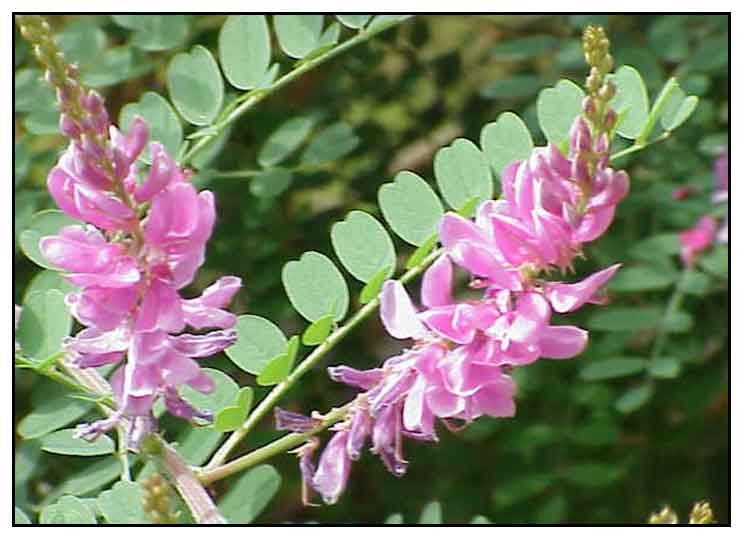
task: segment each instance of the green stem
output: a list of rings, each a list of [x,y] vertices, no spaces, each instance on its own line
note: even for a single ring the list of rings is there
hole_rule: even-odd
[[[693,265],[686,266],[677,282],[673,292],[667,304],[662,320],[651,354],[651,361],[661,356],[663,350],[668,338],[668,331],[667,327],[671,318],[676,311],[678,311],[682,304],[685,292],[685,287],[689,277],[693,271]]]
[[[256,465],[278,454],[288,451],[301,445],[314,435],[326,429],[344,418],[350,407],[350,403],[340,408],[334,409],[323,417],[322,422],[315,428],[307,432],[288,434],[272,442],[226,464],[215,468],[197,472],[197,476],[202,484],[206,485],[239,472]]]
[[[378,297],[365,305],[345,324],[337,329],[320,345],[311,352],[287,378],[274,387],[271,391],[251,413],[242,427],[233,432],[230,436],[214,455],[206,467],[206,470],[212,470],[222,465],[229,454],[245,436],[266,414],[270,412],[282,396],[311,368],[341,341],[345,338],[347,334],[366,318],[376,310],[380,302]],[[400,282],[405,283],[417,276],[441,254],[442,250],[437,250],[431,253],[418,264],[406,272],[400,277]]]
[[[671,131],[666,131],[655,139],[651,141],[646,143],[638,144],[638,141],[636,140],[634,145],[631,146],[614,154],[610,158],[612,161],[625,156],[636,152],[644,149],[651,145],[667,140],[671,135]]]
[[[278,79],[270,86],[259,91],[254,90],[247,93],[243,101],[223,119],[214,125],[215,133],[202,138],[187,151],[180,164],[185,165],[214,138],[220,134],[224,129],[253,108],[255,105],[300,77],[305,73],[359,44],[363,43],[382,32],[401,23],[404,19],[394,19],[374,26],[373,21],[371,28],[363,30],[350,39],[313,59],[307,61]]]
[[[126,433],[126,429],[120,424],[117,428],[118,448],[117,455],[122,465],[121,480],[127,482],[131,481],[130,469],[129,465],[127,440]]]

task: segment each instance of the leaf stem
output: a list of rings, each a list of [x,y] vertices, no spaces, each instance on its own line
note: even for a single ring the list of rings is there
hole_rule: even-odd
[[[393,19],[374,26],[373,20],[370,28],[361,31],[356,35],[341,44],[318,56],[303,63],[278,79],[270,86],[259,91],[253,90],[240,97],[237,101],[244,100],[222,119],[212,126],[215,132],[202,138],[187,151],[180,164],[185,165],[213,139],[217,136],[229,125],[233,123],[244,114],[251,110],[255,105],[300,77],[305,73],[361,43],[365,42],[380,33],[403,22],[406,19]]]
[[[230,436],[214,455],[206,467],[207,471],[212,470],[222,465],[229,454],[248,433],[261,420],[263,416],[270,412],[279,400],[298,380],[336,345],[345,338],[347,334],[361,322],[376,310],[380,303],[378,296],[365,305],[345,324],[337,329],[320,345],[313,350],[297,367],[287,378],[274,387],[271,391],[251,413],[241,428],[233,432]],[[407,271],[400,278],[401,283],[406,283],[418,275],[428,266],[441,255],[443,250],[439,249],[432,252],[418,264]]]
[[[625,156],[636,152],[644,149],[651,145],[662,142],[668,139],[671,135],[671,131],[666,131],[655,139],[651,141],[646,143],[638,144],[637,139],[633,145],[610,156],[612,161]]]
[[[349,404],[342,407],[334,409],[324,416],[322,421],[315,429],[302,433],[292,433],[285,435],[278,439],[247,454],[218,467],[197,472],[197,476],[202,484],[206,485],[254,466],[274,456],[299,446],[316,434],[326,429],[344,418],[350,406]]]

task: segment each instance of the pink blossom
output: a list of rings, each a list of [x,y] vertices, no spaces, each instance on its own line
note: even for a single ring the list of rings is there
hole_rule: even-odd
[[[679,236],[681,244],[681,257],[685,265],[693,265],[698,254],[703,251],[713,243],[717,227],[715,219],[710,216],[704,216],[699,220],[695,226],[680,233]]]

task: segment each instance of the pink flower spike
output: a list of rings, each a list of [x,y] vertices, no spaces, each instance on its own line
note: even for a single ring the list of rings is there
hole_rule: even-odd
[[[541,333],[538,345],[541,351],[541,355],[546,358],[557,359],[566,359],[571,358],[579,354],[585,349],[588,339],[588,332],[580,328],[573,326],[547,326]]]
[[[421,300],[424,306],[429,308],[453,303],[452,295],[453,273],[453,268],[448,256],[444,255],[436,260],[426,271],[423,276],[421,290]]]
[[[595,273],[580,282],[571,284],[559,283],[550,284],[545,287],[546,295],[554,310],[559,313],[564,313],[574,311],[586,303],[592,301],[599,290],[616,272],[622,264],[616,264],[605,269]]]
[[[681,244],[681,257],[685,265],[692,265],[699,253],[711,245],[715,238],[716,228],[716,220],[712,217],[708,215],[701,218],[694,227],[681,232],[679,236]]]
[[[380,313],[383,324],[390,335],[398,339],[415,338],[421,338],[425,333],[425,329],[418,317],[417,312],[410,298],[402,284],[395,280],[389,280],[384,283],[380,297]]]

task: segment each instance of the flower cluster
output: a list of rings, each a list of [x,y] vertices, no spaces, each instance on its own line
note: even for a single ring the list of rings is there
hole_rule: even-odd
[[[61,114],[60,129],[71,141],[48,176],[48,189],[58,206],[67,214],[85,224],[64,227],[58,234],[42,238],[38,247],[51,264],[66,272],[65,278],[80,289],[65,296],[72,315],[86,328],[63,343],[69,359],[81,368],[123,363],[110,378],[118,408],[110,418],[79,427],[77,435],[90,439],[116,426],[122,417],[131,418],[130,444],[136,446],[142,435],[154,428],[153,402],[161,396],[169,413],[188,420],[210,418],[210,412],[196,410],[178,394],[182,383],[206,394],[214,389],[212,379],[202,372],[196,360],[221,351],[236,341],[236,316],[224,310],[242,284],[238,277],[222,277],[195,299],[183,299],[179,291],[192,282],[204,259],[205,248],[215,223],[215,204],[212,192],[199,192],[190,182],[190,174],[181,168],[159,142],[149,143],[150,170],[141,173],[137,164],[148,142],[148,126],[137,116],[124,134],[111,124],[101,96],[80,86],[74,66],[67,64],[51,38],[46,23],[32,19],[21,29],[33,39],[37,56],[47,68],[46,80],[56,88]],[[202,334],[183,333],[187,325],[196,330],[212,329]]]
[[[550,282],[539,277],[542,272],[551,268],[570,268],[574,258],[581,253],[581,245],[599,237],[612,221],[617,203],[629,192],[628,174],[608,168],[608,134],[594,132],[583,117],[578,117],[571,130],[570,157],[565,157],[554,145],[535,149],[528,159],[510,164],[501,175],[503,198],[482,202],[473,221],[451,212],[444,216],[438,232],[445,253],[425,272],[421,287],[422,310],[417,310],[400,281],[386,281],[379,298],[382,323],[393,338],[414,340],[412,348],[386,360],[380,368],[362,371],[346,366],[329,367],[330,378],[361,390],[351,404],[345,420],[332,427],[335,431],[315,466],[312,455],[318,444],[314,438],[298,451],[306,489],[319,492],[326,503],[334,503],[346,486],[352,461],[358,459],[367,440],[390,472],[399,476],[407,470],[402,448],[403,438],[436,442],[435,419],[452,429],[482,416],[509,417],[515,415],[515,385],[509,374],[511,369],[543,358],[564,359],[579,355],[587,345],[588,332],[572,325],[551,325],[552,314],[572,312],[586,303],[605,303],[601,288],[615,273],[620,265],[611,266],[576,283]],[[457,300],[452,296],[456,266],[471,274],[470,287],[483,293],[478,299]],[[299,420],[296,415],[278,409],[276,427],[296,431],[311,430],[315,424],[311,419]]]
[[[699,253],[705,250],[715,241],[722,243],[728,243],[728,216],[718,225],[717,219],[710,215],[705,215],[692,227],[678,234],[681,245],[681,258],[685,265],[693,265]],[[727,204],[729,196],[729,165],[728,150],[726,149],[717,159],[714,166],[716,180],[715,189],[711,198],[712,202],[718,204]]]

